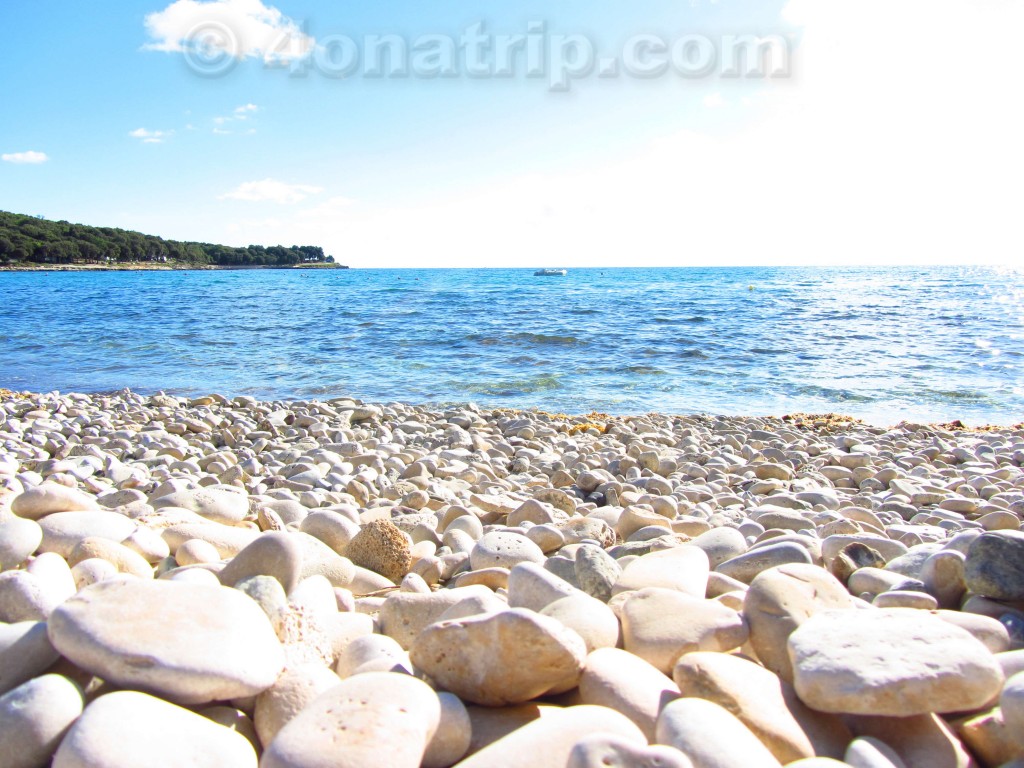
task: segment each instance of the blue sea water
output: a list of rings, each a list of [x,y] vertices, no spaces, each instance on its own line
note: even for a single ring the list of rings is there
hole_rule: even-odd
[[[573,269],[564,277],[534,277],[532,269],[20,273],[0,273],[0,387],[38,391],[110,391],[126,387],[142,392],[251,394],[263,398],[357,397],[376,402],[448,403],[469,401],[491,407],[533,407],[562,412],[767,414],[838,411],[884,425],[904,420],[963,420],[969,423],[1016,423],[1024,419],[1024,272],[990,267],[896,268],[788,268]]]

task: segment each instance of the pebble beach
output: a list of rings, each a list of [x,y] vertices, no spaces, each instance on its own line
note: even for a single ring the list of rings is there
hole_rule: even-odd
[[[1024,768],[1024,425],[967,429],[961,423],[877,426],[834,414],[774,417],[566,414],[460,405],[447,408],[343,399],[272,401],[227,394],[186,397],[125,391],[109,394],[0,392],[0,763],[4,768],[186,766],[233,768],[599,768]]]

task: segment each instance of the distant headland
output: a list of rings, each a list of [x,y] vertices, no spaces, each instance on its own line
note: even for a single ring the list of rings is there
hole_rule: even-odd
[[[75,271],[118,270],[231,269],[288,268],[347,269],[317,246],[260,246],[237,247],[195,242],[181,242],[121,229],[89,226],[0,211],[0,270],[30,271],[45,270]]]

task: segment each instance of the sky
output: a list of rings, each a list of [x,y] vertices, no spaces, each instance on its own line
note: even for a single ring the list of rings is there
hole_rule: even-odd
[[[632,0],[618,3],[463,0],[349,2],[345,0],[36,0],[0,3],[0,27],[7,31],[0,61],[0,210],[145,232],[173,239],[241,245],[320,245],[339,262],[356,267],[633,266],[1024,263],[1024,106],[1019,79],[1019,31],[1024,28],[1024,4],[1016,0]]]

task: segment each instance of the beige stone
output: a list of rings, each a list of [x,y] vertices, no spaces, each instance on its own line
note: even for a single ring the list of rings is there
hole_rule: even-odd
[[[763,665],[789,683],[794,677],[786,648],[787,637],[802,623],[819,611],[853,606],[853,601],[846,589],[837,579],[820,567],[798,564],[781,566],[762,573],[751,584],[744,601],[743,615],[749,627],[751,645]]]
[[[983,644],[995,655],[1010,650],[1011,642],[1007,628],[997,619],[983,615],[951,610],[940,610],[932,612],[935,616],[967,631]]]
[[[72,550],[67,561],[69,565],[74,566],[85,560],[93,558],[103,559],[113,564],[119,573],[125,573],[144,579],[152,579],[154,575],[153,567],[138,553],[119,543],[98,537],[88,537],[78,542]]]
[[[778,768],[782,765],[746,726],[722,707],[712,702],[696,698],[681,698],[669,703],[662,711],[657,722],[657,742],[677,748],[691,760],[695,768]]]
[[[896,752],[885,743],[872,737],[858,737],[851,742],[845,754],[845,762],[853,768],[908,768]]]
[[[62,675],[47,674],[24,683],[0,696],[0,760],[5,768],[43,768],[47,766],[66,731],[83,711],[84,699],[79,687]]]
[[[354,564],[379,574],[396,584],[400,583],[404,575],[409,572],[412,563],[410,540],[399,528],[389,521],[379,520],[365,524],[349,543],[345,551],[347,556]]]
[[[1024,754],[1021,742],[1024,736],[1006,723],[1003,713],[999,707],[972,717],[966,718],[954,724],[957,734],[968,749],[986,766],[998,766]]]
[[[692,762],[681,752],[674,748],[662,745],[642,746],[617,736],[593,735],[577,741],[570,754],[565,768],[693,768]]]
[[[665,674],[670,674],[676,661],[684,654],[696,651],[728,651],[741,647],[748,639],[748,630],[742,615],[718,602],[690,596],[677,591],[658,588],[648,588],[630,594],[621,607],[621,616],[624,648],[650,663]]]
[[[692,540],[689,545],[702,549],[708,556],[711,570],[713,571],[722,563],[747,551],[748,546],[744,537],[737,529],[729,527],[718,527],[703,533]]]
[[[470,719],[471,729],[471,740],[467,755],[473,755],[493,743],[535,720],[560,712],[564,708],[553,705],[530,702],[525,704],[501,707],[489,707],[469,704],[466,708]]]
[[[578,682],[586,654],[585,644],[579,635],[555,620],[524,609],[512,608],[502,612],[431,624],[417,636],[411,650],[411,661],[442,688],[456,694],[465,701],[492,706],[522,703],[551,691],[569,690]]]
[[[146,694],[133,691],[118,691],[101,696],[90,703],[63,739],[53,761],[53,768],[136,768],[159,765],[199,768],[257,768],[257,756],[248,740],[241,735],[191,711]]]
[[[16,623],[0,623],[0,694],[3,694],[42,673],[59,659],[59,655],[48,639],[46,621],[28,621]]]
[[[15,497],[11,504],[11,511],[19,517],[32,520],[38,520],[50,514],[62,512],[94,510],[99,508],[95,498],[77,489],[52,482],[45,482],[38,486],[27,490]]]
[[[175,491],[150,501],[151,506],[157,510],[168,507],[190,510],[204,518],[216,522],[230,525],[243,521],[249,514],[249,503],[246,495],[233,490],[205,487],[204,488],[184,489]]]
[[[1002,711],[1002,715],[1009,733],[1013,734],[1018,746],[1024,751],[1024,672],[1019,672],[1008,679],[1005,684],[1000,697],[1000,707]]]
[[[894,749],[908,768],[976,768],[976,764],[960,741],[940,717],[930,714],[904,717],[858,716],[844,717],[845,721],[856,736],[870,736],[878,739]]]
[[[217,575],[222,584],[232,587],[242,580],[261,575],[271,576],[280,582],[286,593],[292,591],[298,583],[302,574],[303,554],[302,550],[289,533],[275,532],[266,532],[244,547]]]
[[[417,635],[427,626],[439,620],[447,610],[464,599],[476,595],[485,595],[493,598],[493,593],[485,587],[479,586],[441,590],[427,594],[400,592],[393,592],[385,599],[379,611],[378,620],[381,633],[393,638],[406,650],[410,649]]]
[[[299,527],[301,531],[315,537],[323,542],[333,550],[340,555],[344,555],[350,542],[361,530],[358,524],[346,516],[330,510],[315,510],[302,520]]]
[[[565,768],[574,747],[581,740],[591,735],[617,736],[638,747],[646,746],[646,739],[636,725],[619,712],[601,706],[581,705],[551,712],[520,727],[459,763],[459,768]]]
[[[250,743],[258,756],[262,752],[262,747],[253,722],[249,715],[242,711],[231,706],[221,705],[208,707],[198,710],[197,713],[213,722],[241,735]]]
[[[496,531],[486,534],[474,544],[470,556],[472,570],[494,567],[512,568],[519,563],[526,562],[543,563],[545,559],[544,553],[538,546],[523,535],[509,531]]]
[[[466,707],[458,697],[453,694],[442,692],[437,695],[442,709],[438,728],[428,745],[424,756],[421,768],[449,768],[465,756],[470,746],[472,737],[472,724]]]
[[[320,664],[312,663],[298,666],[285,671],[272,686],[256,696],[253,720],[261,744],[268,745],[282,728],[318,696],[341,682],[340,678],[328,668]]]
[[[0,570],[9,570],[19,567],[37,550],[41,543],[43,535],[42,528],[34,520],[11,516],[6,519],[0,518]]]
[[[82,540],[88,537],[102,537],[118,543],[129,536],[137,526],[134,521],[115,512],[107,511],[69,511],[50,514],[38,521],[43,534],[38,552],[53,552],[67,559],[76,545]]]
[[[166,581],[106,581],[86,588],[56,608],[48,623],[50,641],[60,653],[80,667],[118,686],[144,688],[181,703],[193,704],[256,694],[273,685],[284,664],[284,653],[267,616],[254,601],[238,591],[219,586],[212,587]]]
[[[220,558],[225,559],[233,557],[260,536],[260,532],[246,528],[228,526],[206,521],[194,523],[187,522],[170,525],[161,529],[161,534],[173,555],[179,546],[190,540],[198,540],[206,542],[216,549]]]
[[[638,726],[649,741],[654,741],[657,718],[662,708],[680,695],[678,686],[668,677],[652,665],[631,653],[615,648],[603,648],[591,652],[587,657],[579,686],[580,699],[583,703],[604,706],[622,713]]]
[[[789,637],[788,646],[794,673],[794,686],[806,705],[823,712],[875,715],[905,716],[935,712],[960,711],[985,704],[1002,685],[1004,675],[989,650],[969,633],[925,612],[908,609],[853,610],[821,612],[807,620]]]
[[[784,565],[801,564],[812,564],[812,558],[807,546],[791,541],[773,542],[768,544],[754,547],[744,553],[722,563],[717,567],[717,571],[749,585],[762,572]]]
[[[175,551],[174,558],[179,566],[184,566],[202,563],[215,563],[221,561],[221,556],[217,548],[207,541],[196,539],[183,542]]]
[[[582,593],[566,581],[537,563],[519,563],[510,570],[508,582],[508,598],[510,607],[525,608],[539,612],[548,605],[565,597]]]
[[[615,648],[621,638],[621,630],[618,618],[606,604],[584,593],[580,593],[562,598],[544,607],[539,614],[556,619],[565,626],[575,631],[585,642],[587,654],[599,648]]]
[[[781,763],[817,756],[841,758],[851,735],[839,718],[810,710],[800,702],[791,686],[766,669],[741,657],[718,653],[697,652],[683,656],[674,667],[673,678],[679,687],[682,696],[695,697],[711,701],[723,707],[747,726]]]
[[[404,672],[411,675],[412,671],[408,653],[393,639],[385,635],[371,634],[353,639],[337,656],[335,670],[340,679],[370,672]]]
[[[437,694],[422,681],[407,675],[384,672],[359,675],[345,680],[318,696],[280,730],[264,752],[260,768],[420,768],[428,746],[439,726],[442,709]]]
[[[707,588],[709,568],[708,555],[700,548],[687,545],[682,545],[670,549],[653,552],[642,556],[626,565],[613,588],[613,594],[653,587],[675,590],[689,596],[703,598]]]
[[[906,590],[891,590],[877,594],[872,603],[877,608],[905,608],[930,611],[938,608],[938,601],[929,593]]]

